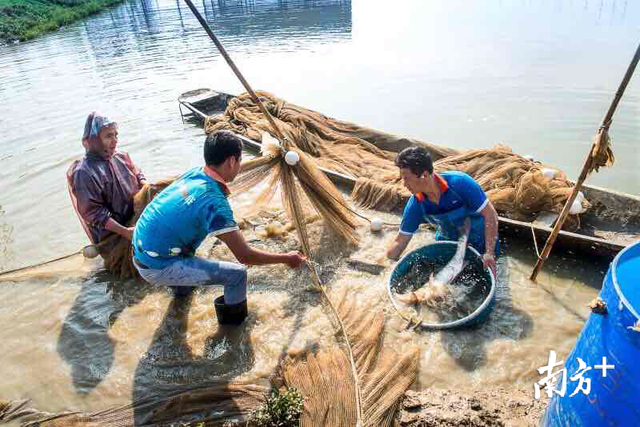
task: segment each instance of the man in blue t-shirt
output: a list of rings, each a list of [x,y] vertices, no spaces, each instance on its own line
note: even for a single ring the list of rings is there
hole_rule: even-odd
[[[224,295],[215,299],[215,308],[219,323],[239,325],[247,316],[246,288],[247,276],[246,268],[240,264],[196,257],[195,252],[207,235],[212,234],[225,243],[241,264],[273,264],[282,263],[296,269],[307,259],[299,252],[271,253],[249,247],[234,219],[232,210],[227,199],[230,192],[227,183],[232,181],[239,174],[243,145],[242,140],[229,131],[220,131],[207,136],[204,147],[205,166],[189,170],[154,198],[143,211],[136,225],[132,238],[134,264],[142,277],[151,284],[176,287],[178,294],[183,294],[180,290],[190,291],[196,285],[224,285]]]
[[[405,207],[402,221],[398,235],[387,251],[387,258],[398,260],[421,223],[431,223],[437,227],[436,239],[457,241],[459,237],[459,230],[466,218],[470,218],[471,226],[469,242],[482,256],[484,267],[490,267],[495,276],[496,270],[495,258],[498,251],[498,221],[495,209],[478,183],[467,174],[455,171],[444,172],[439,174],[434,173],[432,160],[427,150],[422,147],[407,147],[398,154],[395,162],[398,167],[405,186],[413,194]]]

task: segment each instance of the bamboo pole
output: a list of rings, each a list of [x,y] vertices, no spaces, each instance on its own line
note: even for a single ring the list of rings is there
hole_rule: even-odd
[[[604,139],[605,144],[608,137],[608,131],[611,124],[613,116],[619,103],[640,59],[640,44],[623,78],[611,104],[606,114],[603,119],[594,139],[594,143],[588,155],[582,170],[570,196],[565,204],[559,217],[531,274],[530,279],[535,282],[538,274],[548,256],[574,201],[583,183],[593,169],[593,159],[594,150],[602,144]]]
[[[250,95],[252,99],[259,107],[262,112],[266,117],[281,142],[285,142],[284,136],[271,115],[260,100],[233,61],[225,49],[194,5],[190,0],[185,0],[186,3],[216,46],[232,70]]]

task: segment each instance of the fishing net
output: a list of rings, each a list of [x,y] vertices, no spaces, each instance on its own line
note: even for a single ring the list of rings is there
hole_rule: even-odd
[[[498,211],[504,216],[519,220],[532,220],[542,211],[560,212],[571,192],[573,185],[561,171],[527,159],[515,153],[506,146],[499,145],[489,149],[473,150],[462,153],[435,145],[397,137],[353,124],[327,117],[319,113],[287,102],[269,93],[258,91],[258,95],[286,137],[295,142],[297,147],[312,156],[319,166],[344,174],[357,180],[351,197],[361,205],[368,208],[389,210],[401,207],[409,195],[408,191],[404,188],[393,160],[398,152],[410,145],[422,145],[432,154],[436,171],[455,170],[465,172],[478,181]],[[230,130],[255,140],[261,140],[263,132],[270,132],[269,123],[247,93],[231,99],[224,114],[207,117],[204,130],[209,133],[224,129]],[[578,216],[572,215],[573,219],[566,223],[566,228],[577,228]],[[583,209],[588,209],[589,203],[583,199]]]
[[[28,407],[28,401],[0,401],[0,423],[20,420],[23,427],[132,427],[137,426],[160,427],[184,425],[184,422],[196,420],[203,426],[221,426],[230,421],[242,420],[263,403],[268,388],[263,386],[247,384],[224,383],[188,388],[167,394],[159,394],[140,399],[126,405],[90,413],[73,412],[49,413]]]
[[[464,172],[474,177],[484,190],[496,209],[508,217],[519,220],[533,220],[538,213],[545,211],[560,213],[572,191],[573,185],[562,171],[550,168],[514,153],[507,146],[499,145],[491,149],[481,150],[473,150],[435,162],[434,166],[437,171],[456,170]],[[585,210],[590,206],[588,201],[582,200],[582,206]],[[574,220],[568,224],[574,228],[578,217],[574,214]]]
[[[109,270],[120,279],[125,280],[140,276],[132,262],[132,246],[129,240],[120,236],[115,236],[116,242],[112,250],[108,253],[103,255],[105,268]],[[139,192],[134,197],[134,217],[128,222],[127,226],[134,226],[147,204],[159,193],[165,188],[169,186],[176,178],[168,178],[152,184],[145,184]]]
[[[282,371],[285,385],[298,389],[305,398],[304,409],[300,422],[300,426],[356,426],[358,419],[358,406],[360,406],[362,426],[391,426],[397,406],[404,394],[417,377],[419,357],[417,346],[401,354],[392,348],[383,346],[384,326],[384,313],[357,306],[356,298],[347,298],[346,288],[331,301],[344,326],[351,353],[339,347],[325,348],[285,360]],[[352,371],[351,356],[355,363],[355,376]]]
[[[383,314],[368,310],[356,310],[342,298],[333,303],[317,272],[312,255],[310,237],[307,229],[310,205],[333,233],[346,242],[357,243],[356,222],[352,211],[340,193],[318,167],[317,159],[310,153],[321,146],[312,144],[300,134],[285,135],[275,144],[264,142],[263,158],[255,160],[243,167],[243,174],[234,185],[238,188],[254,186],[263,181],[268,181],[267,187],[257,199],[265,203],[280,189],[284,209],[297,231],[303,253],[308,256],[311,277],[316,288],[321,292],[344,341],[342,346],[319,351],[286,363],[283,369],[286,383],[299,389],[305,397],[305,409],[301,425],[365,425],[369,426],[389,425],[399,400],[417,375],[417,357],[411,351],[402,358],[391,352],[382,352],[380,347],[384,324]],[[299,152],[299,161],[292,167],[285,162],[284,153],[292,150]],[[329,397],[326,390],[341,390]],[[354,315],[357,313],[373,314],[365,317]],[[376,147],[366,147],[375,152]]]
[[[298,148],[314,157],[318,165],[355,178],[362,177],[373,179],[383,182],[385,177],[397,178],[398,173],[393,161],[395,156],[394,151],[413,145],[422,145],[430,151],[435,159],[456,154],[455,150],[437,146],[412,139],[402,138],[350,123],[327,117],[317,112],[287,102],[267,92],[258,91],[257,95],[274,119],[286,139],[293,141]],[[272,133],[269,123],[247,93],[231,99],[224,114],[207,117],[205,124],[205,130],[207,134],[220,130],[229,130],[260,142],[263,132]]]

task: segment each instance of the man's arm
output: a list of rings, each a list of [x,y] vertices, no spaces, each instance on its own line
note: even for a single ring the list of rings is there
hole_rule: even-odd
[[[398,260],[412,238],[413,236],[412,234],[408,234],[398,233],[397,237],[396,237],[395,241],[390,244],[387,250],[387,258],[394,260]]]
[[[131,241],[133,233],[134,227],[126,227],[120,224],[111,217],[109,217],[106,222],[104,226],[107,230],[111,231]]]
[[[490,267],[495,275],[496,274],[495,253],[495,246],[498,234],[498,216],[496,211],[491,202],[489,200],[485,207],[480,212],[484,219],[485,227],[485,253],[483,256],[483,263],[485,268]]]
[[[239,262],[243,264],[250,265],[276,264],[281,263],[286,264],[292,268],[298,268],[307,258],[297,252],[281,253],[272,253],[251,248],[247,243],[242,233],[237,230],[235,230],[216,236],[227,245]]]

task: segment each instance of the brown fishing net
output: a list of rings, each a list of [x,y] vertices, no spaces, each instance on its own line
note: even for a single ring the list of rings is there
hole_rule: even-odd
[[[357,402],[361,407],[361,416],[362,426],[390,426],[398,404],[406,391],[417,377],[419,357],[419,350],[415,347],[400,354],[394,349],[381,345],[384,334],[384,313],[357,306],[356,298],[348,298],[346,292],[342,292],[332,303],[345,328],[355,364],[355,376],[352,371],[348,353],[341,348],[324,348],[315,352],[311,351],[301,356],[285,360],[282,368],[285,385],[295,387],[305,397],[304,408],[300,426],[357,426],[358,411]]]
[[[245,418],[262,404],[269,388],[262,386],[246,384],[223,383],[196,387],[167,394],[159,394],[135,401],[130,404],[91,413],[63,412],[54,414],[43,412],[27,407],[27,401],[0,401],[0,423],[16,420],[20,420],[23,427],[132,427],[136,426],[159,427],[186,425],[181,423],[188,419],[196,420],[203,426],[221,426],[228,422]]]
[[[131,243],[128,239],[118,236],[117,242],[112,250],[108,253],[103,255],[105,268],[109,270],[123,281],[134,277],[139,277],[139,274],[135,268],[132,261],[132,247]],[[126,226],[134,226],[147,204],[159,193],[173,182],[177,178],[171,178],[158,181],[153,184],[145,184],[141,190],[134,196],[134,216]]]
[[[418,141],[399,137],[328,117],[314,111],[289,103],[266,92],[258,91],[257,95],[270,113],[287,140],[294,141],[298,148],[316,158],[318,165],[355,178],[362,177],[374,179],[383,182],[384,177],[397,177],[398,173],[393,163],[394,151],[416,144],[424,145],[436,159],[455,154],[454,150]],[[263,132],[272,133],[269,123],[247,93],[231,99],[224,114],[208,117],[205,123],[205,130],[207,134],[220,130],[229,130],[260,142]]]
[[[513,152],[507,147],[499,145],[490,149],[468,151],[463,153],[419,141],[400,138],[356,125],[327,117],[319,113],[284,101],[266,92],[257,92],[260,98],[286,136],[295,142],[298,147],[313,156],[319,166],[350,176],[356,180],[352,196],[355,201],[368,208],[389,210],[400,207],[405,203],[409,193],[403,186],[393,161],[397,152],[411,145],[420,144],[429,150],[435,162],[436,172],[455,170],[465,172],[477,180],[501,215],[520,220],[532,220],[542,211],[560,212],[571,192],[573,185],[561,171],[556,171],[554,178],[545,177],[543,171],[546,167],[540,163],[529,160]],[[260,140],[263,132],[270,132],[269,125],[257,106],[246,93],[231,100],[224,114],[208,117],[205,124],[206,133],[224,129],[230,130],[255,140]],[[576,228],[578,217],[572,215],[566,227]],[[583,207],[588,208],[588,202],[584,199]]]
[[[553,177],[548,177],[543,174],[544,169],[551,169],[539,163],[532,161],[512,152],[510,148],[499,145],[490,149],[482,150],[472,150],[465,153],[437,161],[434,165],[436,171],[456,170],[464,172],[475,178],[499,212],[508,217],[519,220],[532,220],[539,212],[546,211],[560,213],[574,186],[562,171],[553,169]],[[584,199],[583,207],[588,208],[590,204]]]

